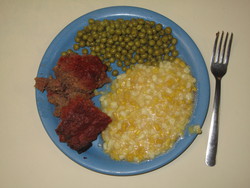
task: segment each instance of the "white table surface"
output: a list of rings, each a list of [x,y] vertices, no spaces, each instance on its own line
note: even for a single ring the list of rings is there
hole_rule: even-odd
[[[165,0],[120,0],[116,1],[92,0],[46,0],[42,1],[22,0],[0,0],[0,84],[1,88],[0,97],[1,104],[0,109],[0,188],[39,188],[52,187],[56,188],[81,187],[93,188],[97,187],[108,188],[153,188],[181,187],[204,188],[250,188],[250,143],[249,139],[250,127],[250,73],[250,34],[250,1],[246,0],[188,0],[171,1]],[[101,174],[88,170],[72,161],[67,157],[55,146],[46,133],[41,122],[37,111],[35,99],[34,78],[36,76],[39,64],[48,46],[56,35],[70,22],[87,13],[96,9],[118,5],[125,5],[141,7],[155,11],[173,20],[189,34],[198,46],[209,68],[215,33],[222,30],[234,33],[234,39],[231,53],[229,69],[222,82],[222,94],[219,145],[217,159],[217,165],[213,167],[207,167],[204,162],[208,133],[211,117],[211,113],[215,82],[210,72],[211,94],[210,106],[206,120],[203,127],[203,132],[181,156],[171,163],[155,171],[141,175],[125,177],[110,176]]]

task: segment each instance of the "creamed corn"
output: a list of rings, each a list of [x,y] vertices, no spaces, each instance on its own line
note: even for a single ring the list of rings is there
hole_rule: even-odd
[[[183,135],[185,127],[192,113],[196,88],[195,85],[196,80],[191,74],[189,67],[181,59],[177,59],[173,62],[160,62],[159,66],[148,66],[137,64],[133,69],[129,70],[124,74],[119,75],[112,83],[110,92],[101,96],[100,98],[102,110],[112,118],[112,123],[101,133],[104,141],[103,147],[105,152],[109,154],[114,160],[124,160],[132,162],[140,162],[144,160],[149,160],[165,152],[172,147],[175,142]]]

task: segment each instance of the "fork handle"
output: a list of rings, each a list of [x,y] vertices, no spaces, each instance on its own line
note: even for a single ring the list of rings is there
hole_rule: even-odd
[[[218,141],[219,123],[219,110],[220,104],[221,86],[221,79],[216,78],[216,84],[214,100],[212,117],[211,122],[209,133],[208,142],[206,153],[206,159],[205,161],[208,166],[214,166],[216,162],[216,157]]]

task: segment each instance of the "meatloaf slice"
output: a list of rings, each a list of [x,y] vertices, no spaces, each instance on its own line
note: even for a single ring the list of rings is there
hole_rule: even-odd
[[[81,97],[75,97],[69,101],[68,105],[63,107],[61,111],[61,121],[56,131],[59,136],[60,142],[67,142],[68,146],[77,151],[82,152],[89,147],[92,141],[96,140],[99,133],[105,129],[112,120],[109,116],[108,116],[95,106],[91,100]]]
[[[66,56],[62,56],[59,60],[57,64],[53,69],[55,73],[57,79],[59,79],[70,88],[75,88],[79,90],[83,90],[87,92],[91,92],[97,88],[101,87],[102,86],[106,83],[110,81],[106,74],[107,66],[102,63],[100,59],[96,56],[89,55],[85,55],[81,56],[77,54],[71,54],[73,55]]]
[[[38,89],[43,92],[45,89],[47,92],[47,96],[49,102],[55,105],[54,116],[60,117],[62,107],[67,105],[68,101],[76,96],[80,96],[89,99],[94,96],[93,91],[98,88],[104,85],[106,83],[111,81],[106,74],[107,66],[103,64],[99,58],[95,56],[90,55],[86,55],[70,54],[71,55],[62,56],[57,63],[57,65],[53,68],[56,78],[51,77],[47,78],[43,78],[39,77],[35,78],[36,83],[35,86]]]

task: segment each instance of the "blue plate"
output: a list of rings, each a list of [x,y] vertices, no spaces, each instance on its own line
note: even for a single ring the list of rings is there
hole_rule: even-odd
[[[189,124],[187,126],[184,137],[176,142],[173,148],[164,154],[161,155],[152,160],[139,163],[139,164],[122,161],[113,161],[108,155],[104,153],[101,146],[102,142],[101,136],[94,142],[92,147],[87,152],[80,154],[70,148],[64,143],[60,142],[55,130],[59,123],[59,119],[53,116],[54,106],[48,102],[46,94],[36,90],[36,99],[38,111],[44,127],[49,136],[59,149],[71,159],[77,163],[87,168],[97,172],[113,175],[133,175],[145,173],[159,168],[169,163],[175,159],[187,149],[198,135],[194,134],[190,135],[188,131],[188,127],[191,125],[203,125],[207,113],[210,96],[210,87],[208,74],[204,60],[199,50],[196,45],[186,32],[175,23],[169,19],[155,12],[141,8],[124,6],[118,6],[116,7],[110,7],[96,10],[80,17],[67,26],[57,35],[48,48],[41,62],[37,76],[40,77],[47,77],[53,74],[52,68],[55,66],[60,56],[62,51],[65,51],[73,46],[76,33],[88,24],[88,19],[93,18],[98,20],[109,19],[116,19],[121,18],[125,19],[138,18],[155,21],[157,23],[161,23],[164,27],[169,26],[172,28],[174,37],[178,39],[177,49],[179,50],[180,57],[187,62],[191,69],[193,75],[197,80],[197,92],[194,111]],[[99,105],[98,96],[93,99],[97,106]]]

